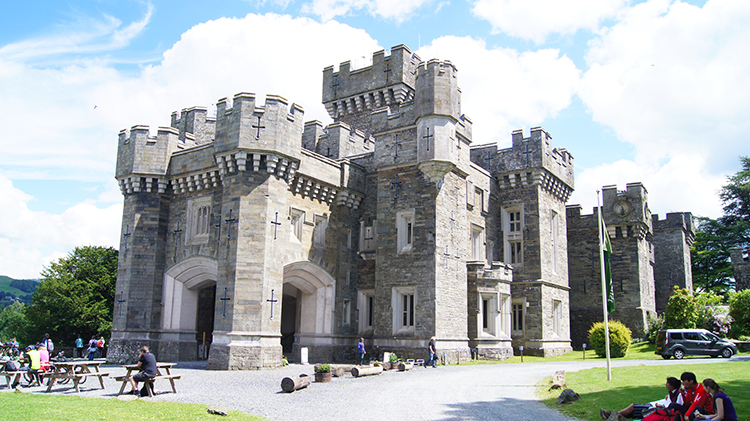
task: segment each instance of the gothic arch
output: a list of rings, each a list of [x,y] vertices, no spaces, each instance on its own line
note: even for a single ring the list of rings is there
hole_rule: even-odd
[[[218,264],[215,259],[204,257],[194,257],[184,260],[168,269],[164,274],[163,291],[163,304],[162,329],[166,330],[187,331],[196,331],[196,313],[198,301],[198,293],[200,289],[216,283]]]
[[[284,293],[297,292],[296,297],[299,302],[297,332],[303,335],[330,335],[332,331],[335,287],[335,280],[323,267],[308,261],[302,261],[285,265],[284,270]],[[289,286],[293,287],[298,291],[293,291]]]

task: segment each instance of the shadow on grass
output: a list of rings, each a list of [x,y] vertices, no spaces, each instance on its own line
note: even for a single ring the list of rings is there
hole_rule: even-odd
[[[666,378],[655,374],[652,378],[645,378],[644,381],[650,383],[646,385],[630,385],[610,387],[605,383],[600,383],[602,387],[591,385],[569,384],[569,386],[581,394],[582,399],[569,405],[558,406],[556,402],[559,391],[545,393],[541,401],[553,408],[559,408],[562,412],[578,418],[590,420],[600,420],[599,409],[603,408],[609,410],[621,410],[633,403],[643,404],[664,398],[667,392],[665,386],[658,384],[661,377],[665,383]],[[707,377],[713,377],[725,391],[733,403],[740,421],[750,421],[750,415],[747,410],[750,406],[750,379],[741,379],[737,378],[729,380],[723,379],[719,376],[713,376],[704,368],[701,373],[695,373],[700,382]],[[672,375],[679,378],[681,372]],[[651,385],[652,382],[657,384]]]
[[[529,420],[562,421],[569,420],[570,417],[563,415],[559,411],[536,402],[509,398],[505,398],[495,401],[480,401],[467,403],[451,404],[446,405],[445,420],[455,421],[476,420],[505,420],[510,421]],[[529,393],[533,393],[530,389]]]

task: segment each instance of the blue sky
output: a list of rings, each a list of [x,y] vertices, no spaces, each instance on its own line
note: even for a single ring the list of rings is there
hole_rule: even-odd
[[[21,278],[36,278],[44,266],[81,245],[118,246],[122,199],[114,179],[117,132],[137,124],[168,126],[171,112],[197,105],[212,107],[217,100],[242,91],[280,95],[305,107],[305,119],[331,122],[320,102],[322,68],[350,60],[355,67],[366,66],[374,51],[405,43],[423,59],[449,59],[458,67],[464,112],[474,121],[474,144],[496,143],[507,148],[512,130],[542,125],[553,137],[554,146],[567,148],[576,159],[576,190],[569,203],[580,203],[588,213],[595,204],[598,186],[640,181],[648,188],[653,212],[690,211],[697,215],[719,217],[722,206],[716,194],[728,175],[739,170],[738,156],[750,154],[750,143],[745,138],[750,129],[750,57],[745,53],[750,42],[750,2],[743,0],[678,1],[578,0],[285,0],[243,1],[239,0],[167,1],[104,0],[81,2],[36,1],[5,4],[0,19],[0,148],[0,274]]]

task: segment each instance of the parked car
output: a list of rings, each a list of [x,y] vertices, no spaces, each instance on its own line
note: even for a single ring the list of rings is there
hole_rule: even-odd
[[[661,355],[664,359],[668,359],[673,356],[676,359],[681,359],[687,355],[709,355],[713,357],[721,356],[725,358],[729,358],[738,352],[736,345],[727,339],[723,339],[708,331],[703,329],[669,329],[659,331],[656,338],[656,354]]]

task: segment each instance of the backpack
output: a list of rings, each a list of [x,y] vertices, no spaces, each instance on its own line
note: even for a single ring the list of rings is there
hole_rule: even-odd
[[[54,345],[52,340],[50,339],[48,339],[47,342],[47,348],[48,352],[52,352],[54,349]]]
[[[669,408],[665,409],[658,409],[654,411],[650,414],[645,417],[642,421],[683,421],[683,415],[678,411],[674,409]]]
[[[6,362],[5,367],[5,371],[9,372],[18,371],[19,369],[19,367],[16,361],[12,360],[10,360]]]

